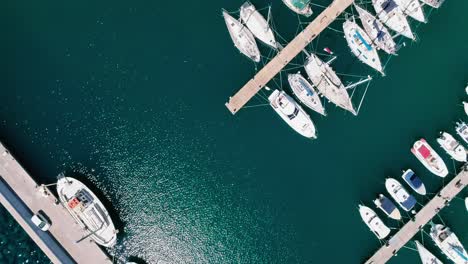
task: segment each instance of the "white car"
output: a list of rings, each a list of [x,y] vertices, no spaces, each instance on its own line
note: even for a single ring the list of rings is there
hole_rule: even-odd
[[[31,219],[31,220],[33,223],[35,225],[40,229],[43,231],[48,231],[50,227],[50,223],[49,222],[42,211],[37,212],[39,213],[33,215]]]

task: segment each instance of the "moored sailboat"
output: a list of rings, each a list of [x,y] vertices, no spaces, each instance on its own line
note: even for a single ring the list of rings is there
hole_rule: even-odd
[[[453,136],[446,132],[440,132],[440,135],[437,141],[440,145],[453,159],[458,161],[461,162],[466,162],[467,160],[467,152],[466,150]]]
[[[433,173],[438,176],[443,177],[447,176],[448,172],[446,165],[442,159],[432,148],[426,141],[426,140],[422,138],[414,143],[411,151],[422,164],[429,170]]]
[[[416,199],[406,191],[406,189],[396,180],[392,178],[387,178],[385,182],[385,186],[387,190],[390,195],[400,206],[400,207],[406,211],[410,211],[416,204]]]
[[[283,0],[283,3],[290,9],[296,13],[307,17],[311,16],[313,13],[313,12],[310,6],[310,0]]]
[[[444,264],[437,258],[428,250],[421,244],[416,240],[415,242],[417,247],[418,253],[419,253],[422,264]]]
[[[418,1],[420,0],[395,0],[395,1],[398,5],[403,13],[407,15],[420,22],[426,23],[426,18],[420,2]]]
[[[379,19],[392,30],[404,36],[413,40],[416,39],[405,16],[401,11],[396,3],[392,0],[372,0],[373,5],[375,10],[378,15]]]
[[[248,1],[241,6],[240,11],[240,17],[243,22],[257,39],[269,46],[275,49],[277,48],[277,43],[275,37],[271,28],[268,23],[262,15],[256,10],[255,6]]]
[[[372,209],[363,205],[359,205],[359,211],[362,219],[369,228],[379,239],[383,239],[389,235],[390,231],[390,230],[377,215]]]
[[[376,206],[380,209],[389,217],[396,220],[401,220],[401,213],[391,200],[382,194],[379,194],[378,198],[377,198],[373,201]]]
[[[430,236],[435,243],[448,258],[452,261],[457,264],[464,264],[468,263],[468,255],[466,251],[456,235],[448,227],[438,224],[432,224],[430,232]]]
[[[300,73],[294,74],[288,74],[288,81],[293,91],[297,98],[304,104],[311,109],[322,115],[326,116],[325,110],[321,102],[320,98],[318,94],[313,87]]]
[[[243,26],[240,22],[230,15],[224,10],[222,12],[227,27],[232,40],[236,48],[243,54],[255,62],[260,62],[260,52],[256,43],[254,37],[247,27]]]

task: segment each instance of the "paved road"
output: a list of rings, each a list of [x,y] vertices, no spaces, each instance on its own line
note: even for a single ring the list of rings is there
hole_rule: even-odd
[[[33,214],[32,213],[8,185],[4,181],[0,176],[0,195],[4,197],[4,198],[24,220],[39,238],[49,249],[56,257],[61,263],[67,264],[75,262],[51,235],[49,232],[45,232],[41,230],[32,223],[31,218]]]

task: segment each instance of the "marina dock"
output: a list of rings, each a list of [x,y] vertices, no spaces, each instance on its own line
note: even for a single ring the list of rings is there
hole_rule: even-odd
[[[301,52],[326,28],[347,8],[355,1],[353,0],[335,0],[321,13],[301,32],[269,62],[232,97],[228,100],[230,101],[225,104],[232,114],[235,114],[257,93],[293,59]]]
[[[25,231],[50,259],[54,263],[112,263],[106,253],[95,243],[90,238],[84,239],[88,233],[80,227],[64,207],[59,203],[57,199],[50,191],[47,187],[39,186],[13,156],[9,152],[0,142],[0,202],[22,227]],[[30,217],[41,209],[50,220],[51,224],[49,231],[44,232],[32,224]]]
[[[388,242],[384,245],[370,258],[364,264],[375,264],[386,263],[393,256],[408,242],[441,210],[461,191],[468,185],[468,168],[466,164],[460,173],[453,179],[429,202],[415,215],[413,219],[408,222],[394,235],[390,238]]]

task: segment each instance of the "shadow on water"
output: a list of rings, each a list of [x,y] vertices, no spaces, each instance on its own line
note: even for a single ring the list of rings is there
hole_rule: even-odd
[[[132,256],[130,256],[127,261],[128,262],[132,262],[138,264],[147,264],[147,262],[142,259],[143,258]]]

